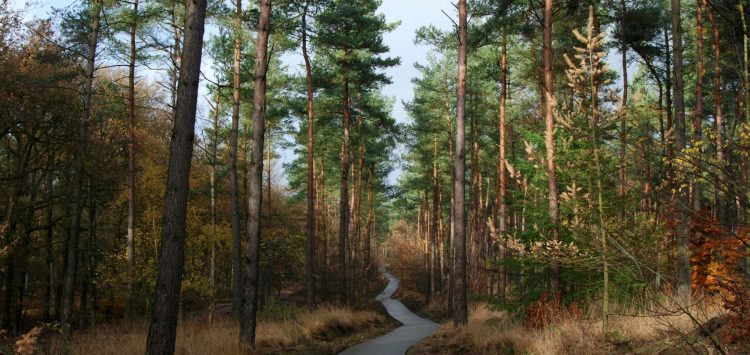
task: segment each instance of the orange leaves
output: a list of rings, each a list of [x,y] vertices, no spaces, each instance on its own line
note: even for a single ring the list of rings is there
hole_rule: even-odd
[[[529,305],[526,309],[526,317],[524,321],[524,327],[535,329],[540,329],[545,327],[550,324],[555,324],[567,319],[575,319],[579,317],[581,312],[577,305],[574,303],[567,307],[562,306],[559,300],[559,295],[556,297],[550,297],[548,293],[544,291],[539,300]]]
[[[741,229],[735,234],[725,231],[716,219],[706,213],[702,213],[694,221],[691,227],[691,246],[693,252],[691,258],[692,270],[692,283],[694,291],[703,291],[721,298],[723,308],[729,312],[729,328],[723,334],[726,341],[730,342],[750,335],[750,291],[747,279],[743,276],[742,265],[749,255],[748,248],[750,241],[748,228]]]

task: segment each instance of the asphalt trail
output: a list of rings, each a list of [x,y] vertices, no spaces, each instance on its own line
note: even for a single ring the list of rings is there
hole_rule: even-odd
[[[380,269],[383,274],[390,281],[384,290],[375,298],[382,303],[391,317],[392,317],[404,325],[387,334],[382,336],[349,348],[339,354],[344,355],[400,355],[404,354],[408,348],[422,339],[434,333],[439,327],[439,325],[429,320],[420,317],[413,313],[399,301],[391,298],[391,297],[398,287],[400,282],[396,277],[386,271],[384,267]]]

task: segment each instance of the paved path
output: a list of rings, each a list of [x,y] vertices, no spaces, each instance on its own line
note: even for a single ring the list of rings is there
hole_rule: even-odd
[[[391,297],[399,285],[399,280],[389,273],[382,267],[381,271],[385,277],[390,280],[383,292],[375,298],[383,303],[389,315],[404,325],[385,335],[347,349],[339,354],[344,355],[401,355],[405,353],[408,348],[419,341],[435,332],[440,326],[433,322],[415,315],[398,300],[391,299]]]

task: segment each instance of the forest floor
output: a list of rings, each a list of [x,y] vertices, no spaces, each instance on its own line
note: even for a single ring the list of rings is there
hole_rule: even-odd
[[[294,303],[274,304],[267,306],[259,315],[256,337],[256,354],[336,354],[352,346],[387,333],[401,325],[388,316],[382,304],[374,300],[356,309],[322,304],[311,312]],[[130,323],[120,322],[105,323],[72,333],[71,340],[63,341],[48,328],[38,327],[20,338],[8,339],[0,346],[0,353],[45,354],[90,354],[123,355],[144,353],[148,324],[145,320]],[[242,354],[238,341],[238,323],[233,319],[220,313],[228,313],[218,308],[211,325],[205,314],[194,314],[178,325],[175,353],[180,355],[197,354]],[[379,291],[387,284],[379,279],[374,287]]]
[[[611,315],[606,340],[603,335],[601,317],[592,314],[563,318],[540,328],[527,327],[524,319],[511,312],[496,310],[488,304],[477,302],[470,306],[468,326],[455,328],[450,320],[446,320],[435,334],[414,345],[407,354],[467,354],[471,353],[500,354],[605,354],[609,353],[632,354],[710,354],[717,353],[711,339],[700,332],[695,320],[704,326],[722,317],[722,312],[718,306],[709,304],[695,306],[690,315],[684,312],[662,312],[656,314],[617,312],[624,315]],[[725,353],[742,354],[736,349],[745,348],[743,344],[721,345]],[[713,333],[714,340],[722,341]]]
[[[302,311],[281,319],[259,319],[257,331],[257,354],[284,354],[299,353],[322,354],[336,354],[347,348],[395,329],[399,324],[388,317],[383,309],[375,309],[371,306],[358,310],[332,306],[321,306],[313,311]],[[30,333],[16,341],[14,346],[7,344],[2,349],[14,351],[6,348],[14,347],[15,353],[30,354],[102,354],[113,355],[144,354],[148,322],[142,321],[129,324],[104,324],[74,333],[69,341],[60,341],[57,336],[50,336],[49,332],[38,334]],[[175,354],[243,354],[238,344],[238,326],[235,320],[228,317],[216,317],[210,325],[206,318],[191,318],[178,325]]]

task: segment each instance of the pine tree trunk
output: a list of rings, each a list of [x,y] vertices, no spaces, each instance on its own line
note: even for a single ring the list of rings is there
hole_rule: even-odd
[[[205,17],[207,0],[189,0],[187,4],[186,21],[182,62],[180,70],[171,143],[165,200],[159,266],[156,284],[156,299],[155,312],[149,328],[146,352],[153,355],[174,353],[178,307],[180,300],[181,279],[184,267],[184,256],[187,206],[196,114]]]
[[[543,99],[545,120],[546,127],[545,132],[546,158],[546,167],[548,178],[548,190],[549,210],[551,226],[550,227],[550,240],[553,242],[559,242],[559,227],[558,206],[557,185],[556,181],[555,160],[554,113],[555,105],[553,83],[552,54],[552,12],[553,0],[545,0],[544,14],[543,43],[544,50],[543,54],[544,74],[544,95]],[[561,289],[560,284],[559,266],[556,257],[552,256],[550,264],[550,286],[554,297],[559,297]]]
[[[340,206],[339,225],[339,256],[338,267],[339,276],[344,283],[344,287],[340,289],[340,301],[349,304],[348,296],[350,293],[350,280],[347,267],[347,248],[349,229],[349,188],[348,184],[350,167],[349,158],[350,120],[350,105],[349,82],[345,80],[343,86],[343,120],[342,124],[343,136],[341,146],[341,174],[340,195],[339,208]]]
[[[455,162],[453,174],[455,179],[454,186],[454,202],[453,206],[455,221],[453,280],[454,280],[453,305],[453,319],[454,325],[465,325],[468,320],[466,274],[466,236],[464,203],[465,145],[466,89],[467,55],[467,7],[466,0],[459,0],[459,36],[457,94],[457,123],[455,154]]]
[[[693,115],[693,130],[692,145],[696,155],[693,160],[696,167],[700,162],[702,149],[701,145],[702,135],[703,105],[703,88],[704,66],[704,50],[703,27],[703,7],[702,0],[697,0],[696,29],[696,53],[697,77],[695,85],[696,94],[695,103],[695,109]],[[694,177],[692,183],[692,209],[697,212],[701,209],[701,202],[702,190],[699,177]]]
[[[368,214],[366,230],[365,253],[365,263],[366,291],[365,295],[370,296],[371,276],[371,265],[372,263],[371,254],[373,231],[375,219],[374,210],[374,194],[372,185],[370,181],[371,177],[368,180],[368,192],[367,196],[368,202]]]
[[[232,268],[233,272],[232,289],[233,293],[232,304],[233,314],[239,317],[242,307],[243,288],[242,277],[241,242],[240,211],[237,162],[238,160],[238,141],[239,127],[240,105],[241,35],[242,0],[236,0],[235,28],[233,74],[233,97],[231,127],[229,140],[230,150],[229,175],[230,179],[230,201],[231,217],[232,239]]]
[[[302,17],[302,51],[305,64],[307,88],[307,160],[308,168],[307,185],[308,189],[307,198],[306,243],[306,304],[309,309],[313,309],[315,303],[314,276],[314,252],[316,211],[315,206],[316,196],[314,162],[315,153],[314,132],[314,128],[315,124],[314,120],[313,101],[313,86],[311,64],[308,52],[307,41],[307,21],[309,1],[306,1]]]
[[[449,220],[449,226],[448,237],[445,248],[445,256],[447,267],[445,278],[446,277],[448,282],[447,297],[447,308],[449,313],[453,311],[454,279],[453,271],[454,259],[454,247],[453,249],[455,234],[455,215],[454,211],[455,201],[455,154],[453,136],[454,136],[449,94],[449,89],[446,81],[444,108],[448,135],[450,166],[451,175],[450,186],[451,192],[450,197]]]
[[[620,185],[619,194],[624,202],[627,195],[627,172],[626,167],[627,163],[626,159],[627,137],[627,110],[629,89],[627,51],[627,45],[625,37],[625,19],[627,12],[625,0],[621,0],[622,13],[621,24],[622,33],[620,46],[622,70],[623,88],[622,98],[620,110],[620,165],[619,169]],[[622,215],[624,218],[626,204],[622,203]]]
[[[677,154],[682,155],[686,141],[685,132],[684,84],[683,78],[682,39],[680,5],[680,0],[672,0],[672,29],[674,80],[674,100],[675,110],[674,131],[674,149]],[[683,304],[689,304],[691,288],[691,275],[688,227],[688,219],[685,212],[689,207],[688,194],[682,189],[677,189],[676,195],[675,216],[677,220],[676,235],[678,242],[678,294]],[[678,186],[682,185],[683,181],[676,174],[675,179]]]
[[[82,193],[84,172],[87,153],[88,139],[88,127],[91,114],[91,101],[93,93],[93,86],[100,22],[100,16],[102,9],[102,1],[94,1],[91,16],[91,32],[88,39],[86,72],[83,90],[83,112],[78,134],[78,144],[73,175],[73,184],[71,217],[67,255],[67,260],[64,274],[60,321],[63,328],[63,334],[67,337],[70,333],[71,322],[74,303],[74,296],[75,280],[77,269],[82,203]]]
[[[669,175],[670,185],[674,186],[672,167],[674,152],[674,131],[673,112],[674,114],[672,95],[673,91],[672,86],[673,81],[672,68],[672,55],[670,49],[669,37],[667,28],[664,29],[665,53],[665,86],[666,96],[665,100],[666,108],[666,155],[668,159]]]
[[[128,265],[128,274],[125,307],[124,313],[126,319],[132,319],[134,273],[135,271],[135,237],[134,233],[135,215],[135,195],[136,181],[135,177],[136,173],[135,148],[136,141],[135,132],[135,121],[136,117],[135,108],[135,72],[136,50],[136,35],[138,20],[138,0],[134,0],[133,5],[133,11],[130,32],[130,52],[129,65],[128,88],[128,110],[129,138],[128,151],[129,155],[128,160],[128,205],[127,228],[127,245],[126,258]]]
[[[267,141],[266,150],[266,156],[267,162],[265,167],[266,169],[265,178],[266,176],[266,194],[267,222],[270,226],[273,213],[272,207],[271,182],[272,148],[272,136],[273,128],[271,125],[267,125],[265,137]]]
[[[481,195],[480,180],[481,182],[479,162],[478,125],[477,99],[478,95],[475,93],[469,96],[472,105],[472,115],[470,123],[471,152],[470,167],[471,165],[470,178],[470,189],[469,196],[471,203],[471,217],[470,230],[467,243],[469,248],[467,256],[467,264],[476,263],[479,259],[479,249],[480,237],[479,232]],[[477,285],[481,272],[473,272],[470,267],[467,276],[467,288]]]
[[[260,0],[260,15],[258,25],[257,47],[255,69],[255,80],[253,110],[253,128],[252,153],[248,175],[248,186],[247,251],[244,263],[244,279],[245,283],[243,307],[240,323],[240,344],[249,349],[254,349],[256,332],[259,286],[259,258],[261,222],[262,190],[263,153],[265,133],[265,119],[266,91],[268,64],[268,43],[271,26],[271,0]]]
[[[46,224],[47,222],[45,237],[45,264],[46,268],[44,296],[43,321],[48,322],[52,321],[51,313],[54,284],[54,275],[55,271],[54,266],[53,244],[54,224],[54,178],[55,180],[54,169],[48,172],[47,182],[46,201],[47,199]],[[48,168],[53,169],[53,157],[48,162]]]
[[[364,159],[364,138],[362,129],[363,125],[363,116],[362,109],[358,109],[357,133],[358,141],[358,150],[356,179],[355,183],[354,196],[353,221],[354,231],[353,235],[354,243],[354,257],[352,265],[356,265],[358,255],[358,251],[362,249],[361,242],[361,225],[363,181]],[[350,272],[354,275],[358,267],[352,267]],[[362,105],[361,91],[358,95],[358,99]],[[355,286],[352,291],[355,292],[360,288]],[[356,282],[357,277],[353,276],[353,282]]]
[[[731,189],[728,187],[724,187],[726,183],[726,164],[724,155],[724,119],[722,109],[722,84],[720,34],[715,17],[706,0],[702,0],[707,15],[712,26],[712,31],[714,55],[714,85],[713,92],[714,106],[716,162],[717,168],[715,188],[716,188],[715,201],[717,219],[724,225],[728,225],[728,195],[723,191]]]
[[[430,247],[431,269],[431,290],[430,288],[431,298],[434,298],[440,287],[439,271],[440,272],[438,253],[438,216],[439,212],[438,183],[438,152],[437,135],[434,136],[433,159],[433,172],[432,177],[433,191],[432,195],[433,199],[432,204],[431,222],[430,229]]]
[[[506,153],[506,144],[507,134],[506,130],[507,120],[506,114],[507,96],[507,78],[508,74],[507,61],[507,34],[504,30],[502,43],[501,66],[500,122],[499,123],[499,155],[497,173],[498,179],[497,194],[496,199],[497,211],[495,227],[497,230],[497,236],[501,238],[499,256],[504,263],[506,246],[505,237],[507,214],[505,199],[507,185],[506,176],[506,169],[505,162],[507,158]],[[505,267],[501,267],[498,286],[501,300],[505,301]]]
[[[748,68],[749,61],[748,52],[748,31],[744,11],[744,4],[741,0],[738,5],[738,10],[740,14],[743,36],[742,47],[743,51],[742,82],[742,93],[743,99],[744,119],[746,124],[750,124],[750,86]],[[743,167],[744,182],[743,186],[747,186],[750,179],[750,160],[745,156]],[[746,223],[750,222],[750,215],[746,214],[744,219],[740,219]],[[750,188],[746,192],[746,201],[750,201]],[[750,270],[750,258],[748,258],[746,264],[746,270]],[[750,209],[747,209],[746,213],[750,211]]]
[[[217,215],[216,206],[216,180],[218,157],[218,134],[219,126],[220,92],[220,88],[218,85],[216,89],[215,103],[213,119],[213,134],[211,146],[210,177],[210,200],[211,216],[210,265],[209,276],[211,297],[209,307],[209,311],[208,320],[210,325],[212,325],[215,308],[216,290],[216,240],[217,236],[216,229],[216,219]]]

